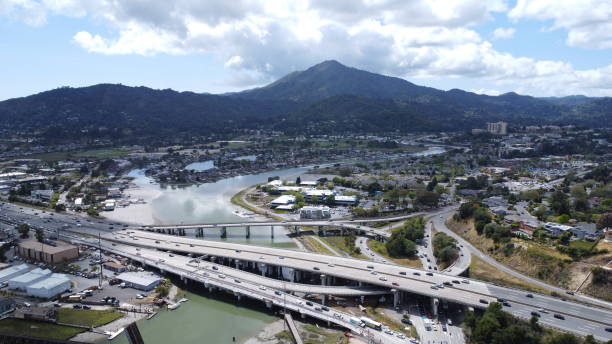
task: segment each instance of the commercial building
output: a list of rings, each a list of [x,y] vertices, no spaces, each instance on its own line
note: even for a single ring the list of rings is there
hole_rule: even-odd
[[[31,197],[43,201],[49,201],[51,198],[53,194],[53,190],[35,190],[31,191]]]
[[[330,207],[323,207],[305,206],[300,209],[300,219],[327,219],[331,217]]]
[[[29,269],[28,265],[26,264],[19,264],[21,265],[12,266],[8,268],[1,270],[0,271],[0,283],[3,282],[7,281],[28,271]]]
[[[152,290],[154,288],[162,282],[162,278],[152,273],[148,272],[124,272],[116,277],[126,284],[126,286],[146,291]]]
[[[15,318],[22,319],[34,320],[43,321],[49,321],[55,319],[55,310],[50,307],[23,307],[25,308],[20,308],[15,311],[14,316]]]
[[[0,315],[5,313],[10,312],[15,309],[15,303],[14,299],[7,297],[3,297],[1,298],[0,299]]]
[[[73,259],[78,258],[79,254],[78,247],[76,246],[66,244],[59,242],[55,242],[55,246],[44,243],[41,243],[34,240],[30,240],[26,241],[20,242],[17,248],[17,254],[26,259],[30,259],[34,260],[43,261],[49,264],[54,264]]]
[[[26,290],[29,296],[37,297],[47,299],[51,298],[70,289],[71,285],[70,279],[64,274],[54,273],[46,278],[28,286]]]
[[[304,196],[307,201],[324,201],[328,196],[335,195],[335,192],[330,190],[324,189],[311,189],[304,192]]]
[[[26,291],[28,286],[37,282],[51,275],[53,273],[47,269],[44,270],[39,268],[37,268],[29,272],[18,276],[13,278],[8,281],[8,288],[10,289],[21,290]]]
[[[109,199],[104,201],[104,205],[103,209],[106,211],[113,211],[116,205],[116,204],[115,200],[111,200]]]
[[[103,264],[103,266],[104,268],[111,271],[120,273],[123,272],[127,271],[127,267],[121,264],[120,264],[113,262],[107,262]]]
[[[337,205],[346,205],[353,206],[357,204],[359,199],[355,196],[336,195],[334,198],[334,203]]]
[[[271,201],[271,207],[274,208],[281,206],[292,204],[296,201],[296,197],[292,195],[283,195]]]
[[[499,135],[506,135],[507,133],[507,127],[508,123],[507,122],[499,121],[501,122],[487,123],[487,131],[492,134]]]

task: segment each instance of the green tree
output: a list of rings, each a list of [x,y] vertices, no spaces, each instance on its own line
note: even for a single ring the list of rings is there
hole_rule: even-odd
[[[169,292],[169,288],[165,285],[164,284],[160,284],[155,288],[155,292],[161,297],[165,297],[168,296]]]
[[[597,222],[597,225],[596,225],[598,229],[612,228],[612,213],[603,213],[605,214],[601,214]]]
[[[23,239],[28,238],[29,236],[30,226],[27,224],[20,224],[19,227],[18,231]]]
[[[44,230],[41,228],[36,228],[35,231],[35,236],[37,241],[39,242],[43,242],[44,238]]]
[[[550,202],[550,208],[554,211],[556,215],[566,214],[570,214],[570,208],[568,198],[564,192],[560,190],[556,190],[551,197]]]

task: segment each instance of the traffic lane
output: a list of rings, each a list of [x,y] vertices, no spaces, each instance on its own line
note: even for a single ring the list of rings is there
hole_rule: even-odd
[[[313,306],[308,306],[305,300],[296,296],[284,293],[280,297],[274,293],[275,289],[261,289],[259,285],[246,280],[243,282],[232,282],[232,279],[220,278],[218,274],[199,271],[191,271],[162,262],[154,265],[160,265],[183,271],[189,274],[190,278],[202,279],[201,282],[214,280],[224,288],[230,287],[237,288],[249,286],[250,297],[255,297],[260,294],[265,293],[267,298],[273,300],[276,305],[288,308],[312,316],[312,317],[329,321],[350,329],[355,333],[359,333],[360,328],[353,325],[348,321],[351,315],[335,310],[330,310],[330,315],[324,314],[320,311],[313,310],[316,306],[320,308],[321,304],[313,303]],[[117,254],[130,255],[137,260],[142,257],[135,255],[140,252],[134,247],[126,245],[120,247],[104,246],[104,249],[116,252]],[[383,343],[404,343],[399,338],[381,331],[371,332],[375,338],[381,338]],[[249,293],[242,293],[248,297]],[[95,240],[91,242],[95,246]],[[152,262],[144,262],[150,264]],[[133,250],[131,253],[127,252]]]

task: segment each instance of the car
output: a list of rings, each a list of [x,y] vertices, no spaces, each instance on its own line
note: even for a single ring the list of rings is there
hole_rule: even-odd
[[[377,275],[377,272],[376,271],[372,271],[371,274],[373,275]]]
[[[426,275],[431,276],[433,276],[433,273],[431,272],[427,272]]]
[[[322,310],[327,312],[328,310],[329,312],[329,308],[325,306],[322,306],[321,308]]]
[[[335,265],[333,264],[328,264],[328,267],[335,267]]]
[[[57,303],[54,303],[53,306],[57,308],[61,307],[61,304]]]
[[[395,282],[392,282],[392,285],[395,286],[399,286],[399,283]]]
[[[605,330],[607,332],[612,332],[612,327],[606,327]]]
[[[174,255],[173,254],[169,254],[169,257],[174,257]]]
[[[553,317],[561,320],[565,320],[565,319],[564,315],[563,315],[556,313],[552,316],[555,316]]]
[[[488,304],[489,302],[488,301],[484,299],[480,299],[479,302],[483,304]]]
[[[316,266],[312,268],[315,270],[318,271],[320,270],[320,268]]]
[[[82,309],[86,310],[90,310],[91,308],[91,307],[87,305],[83,305],[82,308]]]
[[[450,286],[449,287],[453,285],[451,284],[453,283],[446,281],[442,283],[446,286]]]
[[[511,307],[511,304],[507,301],[503,302],[503,304],[502,302],[503,306],[507,307]]]
[[[548,314],[548,311],[544,309],[540,308],[538,310],[539,312],[544,314]]]
[[[497,302],[501,303],[505,302],[505,299],[501,298],[497,298]]]
[[[413,272],[413,275],[418,276],[422,275],[419,273],[421,272]]]
[[[404,271],[400,271],[399,274],[402,275],[406,275],[406,272]]]
[[[306,305],[309,306],[313,306],[313,303],[309,301],[306,301]]]
[[[236,253],[241,253],[241,250],[235,250]]]
[[[410,319],[406,318],[402,318],[401,322],[405,324],[410,324],[408,325],[412,324]]]
[[[429,287],[434,290],[437,290],[438,288],[438,287],[434,285],[434,286]]]
[[[212,266],[212,269],[214,270],[218,270],[220,269],[216,266]]]
[[[463,279],[461,282],[465,284],[469,284],[470,283],[469,280]]]
[[[281,259],[284,259],[284,256],[280,256],[277,258]]]
[[[82,309],[82,306],[78,304],[74,304],[76,305],[73,305],[73,309]]]
[[[264,286],[259,286],[259,289],[265,291],[266,289],[266,287]]]
[[[370,269],[374,269],[374,266],[370,265],[368,265],[367,268]]]
[[[274,294],[279,296],[282,295],[282,292],[278,291],[273,292],[276,293]]]
[[[461,282],[457,280],[453,280],[452,283],[456,284],[460,284]]]
[[[219,274],[218,277],[222,279],[225,279],[226,276],[223,274]]]
[[[570,295],[574,295],[576,294],[572,291],[568,291],[570,290],[566,291],[566,294]]]
[[[529,293],[525,295],[527,296],[525,297],[532,298],[533,298],[533,294]]]
[[[387,281],[387,278],[383,276],[382,276],[378,279],[382,281]]]
[[[237,279],[234,279],[234,282],[237,283],[241,283],[241,281]]]
[[[539,317],[541,316],[540,313],[533,311],[530,313],[532,316]]]

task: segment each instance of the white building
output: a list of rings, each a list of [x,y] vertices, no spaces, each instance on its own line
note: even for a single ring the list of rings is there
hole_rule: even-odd
[[[327,219],[331,217],[330,207],[323,207],[305,206],[300,209],[300,219]]]
[[[284,206],[295,203],[296,197],[292,195],[283,195],[271,201],[271,207],[275,208],[279,206]]]
[[[114,210],[116,204],[115,200],[109,200],[111,199],[104,201],[104,210],[106,211],[110,211]]]
[[[148,291],[154,288],[162,282],[162,279],[158,276],[152,273],[148,272],[124,272],[116,277],[123,282],[128,286],[137,289]]]
[[[487,124],[487,131],[492,134],[499,135],[506,135],[507,133],[507,124],[509,123],[505,122],[501,121],[502,122],[488,123]]]
[[[356,196],[355,196],[335,195],[334,200],[335,204],[340,205],[356,205],[358,202],[358,200]]]
[[[13,289],[26,291],[28,286],[37,282],[51,275],[53,273],[47,269],[43,270],[43,269],[38,268],[29,272],[13,278],[8,281],[8,288]]]
[[[64,274],[54,273],[48,277],[28,286],[26,290],[29,296],[37,297],[47,299],[51,298],[70,289],[71,285],[71,280]]]
[[[318,184],[318,182],[316,181],[300,181],[300,186],[312,187],[316,187]]]
[[[21,265],[12,266],[8,268],[1,270],[0,271],[0,283],[3,282],[7,281],[28,271],[30,269],[29,268],[27,264],[19,264]]]
[[[335,192],[331,190],[325,189],[312,189],[304,192],[305,199],[311,201],[316,199],[319,201],[324,201],[327,197],[331,195],[335,195]]]

